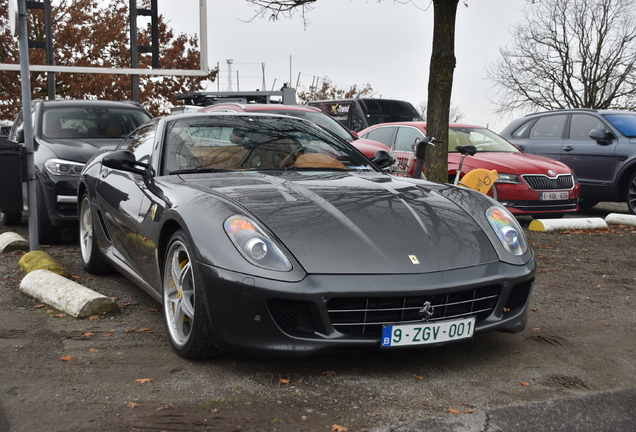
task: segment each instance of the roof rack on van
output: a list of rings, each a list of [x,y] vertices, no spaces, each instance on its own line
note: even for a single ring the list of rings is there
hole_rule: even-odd
[[[238,91],[234,92],[230,91],[226,92],[193,92],[182,95],[175,96],[175,99],[184,101],[184,105],[207,106],[217,103],[235,102],[244,104],[251,103],[279,103],[289,105],[296,105],[296,90],[285,85],[278,91]]]

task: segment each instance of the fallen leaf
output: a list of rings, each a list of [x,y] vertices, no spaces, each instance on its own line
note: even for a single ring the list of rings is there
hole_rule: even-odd
[[[136,331],[141,332],[151,331],[151,329],[149,328],[143,328]]]
[[[146,378],[142,379],[136,379],[136,383],[137,382],[144,384],[142,383],[148,383],[154,381],[154,380],[149,378]]]
[[[291,380],[289,379],[280,379],[280,382],[284,384],[287,384],[291,382]]]
[[[333,426],[332,424],[331,430],[337,432],[347,432],[349,428],[335,424]]]
[[[334,376],[338,374],[334,371],[325,371],[321,373],[324,375],[330,376]]]
[[[70,356],[65,356],[67,357],[62,357],[61,360],[65,361],[69,361],[73,358]]]
[[[33,308],[40,309],[38,308],[42,308],[46,305],[40,304],[38,305],[37,305]]]
[[[105,337],[112,337],[113,335],[113,333],[110,333],[110,332],[106,334]]]
[[[129,302],[130,303],[126,303],[118,305],[119,307],[123,307],[130,306],[133,304]]]
[[[454,414],[459,414],[463,413],[461,411],[456,409],[451,406],[449,406],[449,410],[448,408],[449,413]]]
[[[423,380],[424,378],[424,377],[416,375],[413,375],[413,377],[419,380]]]
[[[75,279],[80,279],[80,277],[78,276],[72,275],[71,277]]]
[[[92,320],[96,320],[100,317],[97,315],[92,315],[87,319]]]
[[[604,323],[604,326],[609,326],[612,324],[608,323]]]
[[[66,317],[68,315],[65,313],[61,313],[53,315],[53,317],[60,318]]]
[[[519,354],[520,352],[520,350],[516,350],[511,352],[513,353],[511,354]]]
[[[307,419],[308,418],[304,415],[302,416],[301,417],[301,421],[306,421]]]
[[[83,336],[95,336],[95,333],[90,332],[86,332],[81,335]]]
[[[96,353],[99,352],[99,349],[91,348],[87,350],[92,353]]]
[[[532,308],[531,311],[535,311],[534,312],[538,311],[538,308]]]
[[[135,329],[128,329],[124,331],[127,333],[135,332]]]
[[[165,405],[160,407],[156,408],[156,411],[160,411],[166,409],[168,409],[173,407],[175,406],[171,403],[169,403]]]
[[[529,386],[531,385],[527,382],[520,382],[521,385],[525,386]]]
[[[119,300],[119,298],[117,297],[110,297],[111,300],[116,301],[114,300]]]
[[[132,408],[136,408],[140,406],[139,404],[134,402],[130,402],[128,405],[128,407]]]

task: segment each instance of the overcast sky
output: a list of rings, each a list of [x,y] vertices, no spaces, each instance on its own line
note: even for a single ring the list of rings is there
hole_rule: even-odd
[[[304,27],[300,16],[275,22],[260,18],[250,22],[255,10],[244,0],[208,0],[208,60],[211,67],[220,64],[219,90],[228,90],[228,59],[232,59],[232,89],[244,91],[262,89],[264,79],[267,90],[278,90],[286,81],[307,88],[315,77],[327,77],[341,87],[370,84],[378,97],[407,100],[415,105],[426,102],[432,35],[433,9],[428,0],[414,0],[414,4],[395,4],[390,0],[379,4],[374,0],[320,0],[315,3],[315,9],[307,15],[308,25]],[[487,126],[498,133],[514,116],[497,117],[493,113],[495,107],[490,102],[497,92],[486,78],[485,65],[498,59],[498,48],[510,42],[510,26],[521,21],[527,0],[467,0],[468,8],[460,0],[456,25],[456,51],[457,65],[454,76],[452,105],[465,114],[462,122]],[[159,11],[176,31],[187,33],[198,32],[199,0],[158,0]],[[209,90],[217,90],[217,82]]]

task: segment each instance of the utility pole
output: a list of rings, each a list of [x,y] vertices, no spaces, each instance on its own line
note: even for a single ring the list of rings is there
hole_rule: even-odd
[[[228,59],[226,60],[228,67],[228,91],[233,91],[232,78],[232,67],[233,59]]]

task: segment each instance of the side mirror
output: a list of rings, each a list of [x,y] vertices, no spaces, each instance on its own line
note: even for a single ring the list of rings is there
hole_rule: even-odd
[[[598,144],[603,145],[609,145],[611,141],[616,138],[612,132],[607,132],[603,129],[598,128],[590,131],[589,136],[592,140],[595,140]]]
[[[136,159],[133,153],[127,150],[122,150],[109,153],[104,156],[102,160],[103,165],[109,168],[125,171],[145,176],[149,175],[149,165],[141,162],[136,161]],[[143,167],[143,169],[136,167]]]
[[[396,157],[391,153],[384,150],[379,150],[375,152],[373,162],[381,168],[385,168],[390,166],[396,163]]]

